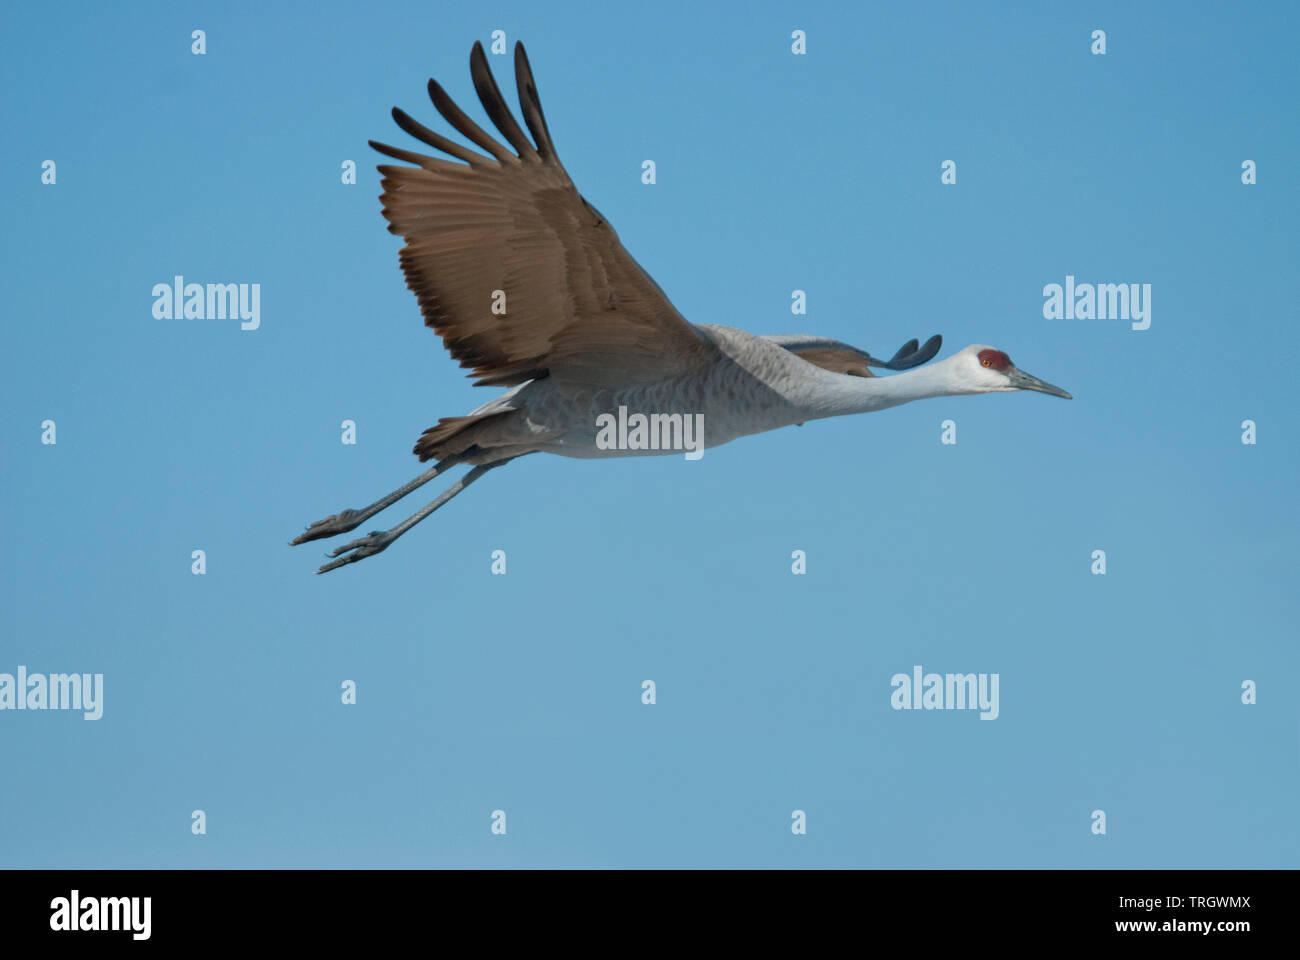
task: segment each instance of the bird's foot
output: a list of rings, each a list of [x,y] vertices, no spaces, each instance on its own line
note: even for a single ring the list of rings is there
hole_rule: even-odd
[[[346,509],[336,514],[311,524],[306,531],[291,541],[291,545],[296,545],[318,539],[330,537],[353,530],[365,519],[359,510]]]
[[[397,537],[389,531],[372,531],[371,533],[336,549],[327,556],[339,558],[318,568],[317,574],[326,572],[379,553],[388,547]]]

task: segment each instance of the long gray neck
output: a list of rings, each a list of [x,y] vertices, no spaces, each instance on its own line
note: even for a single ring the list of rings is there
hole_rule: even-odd
[[[829,390],[820,390],[813,403],[822,417],[868,412],[888,408],[915,400],[980,392],[958,386],[953,376],[955,356],[943,361],[889,376],[872,378],[850,377],[838,377]]]

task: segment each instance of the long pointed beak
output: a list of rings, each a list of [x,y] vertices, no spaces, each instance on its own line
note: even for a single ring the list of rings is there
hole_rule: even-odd
[[[1071,394],[1059,387],[1041,380],[1017,368],[1010,374],[1011,383],[1014,388],[1036,391],[1068,399],[1073,399]]]

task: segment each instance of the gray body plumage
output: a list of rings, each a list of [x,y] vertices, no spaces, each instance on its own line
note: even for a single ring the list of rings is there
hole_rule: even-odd
[[[831,373],[805,361],[780,344],[779,340],[806,342],[809,338],[764,337],[726,326],[699,325],[717,349],[719,357],[705,368],[650,382],[638,382],[635,371],[623,371],[612,379],[623,379],[623,386],[601,387],[571,383],[558,376],[532,380],[479,407],[472,415],[497,414],[470,429],[477,450],[468,456],[468,462],[481,463],[530,452],[544,452],[580,459],[682,454],[679,449],[652,450],[602,449],[597,447],[598,417],[625,408],[629,413],[703,415],[705,448],[715,448],[738,438],[832,415],[831,411],[815,400],[820,388],[832,386],[844,375]],[[815,338],[820,345],[837,343],[823,338]]]

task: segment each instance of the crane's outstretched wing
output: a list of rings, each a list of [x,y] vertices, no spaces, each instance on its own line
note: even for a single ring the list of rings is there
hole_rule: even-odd
[[[484,109],[514,153],[468,118],[433,79],[427,87],[434,105],[450,125],[491,156],[478,153],[426,128],[395,107],[392,116],[404,131],[464,164],[431,157],[371,141],[376,150],[416,167],[381,165],[383,211],[392,232],[406,238],[399,258],[410,289],[416,294],[427,324],[440,334],[449,353],[478,378],[475,385],[513,385],[548,375],[597,386],[647,382],[706,365],[716,350],[706,333],[684,320],[654,281],[621,245],[614,230],[575,188],[555,153],[523,46],[516,43],[514,59],[519,100],[532,142],[519,126],[496,85],[481,44],[476,42],[470,56],[471,76]]]
[[[921,347],[915,338],[904,344],[889,361],[881,361],[868,353],[843,342],[828,338],[793,335],[777,335],[764,337],[781,346],[808,362],[833,372],[862,377],[873,377],[870,366],[894,370],[906,370],[924,363],[936,355],[942,343],[942,336],[934,335]]]

